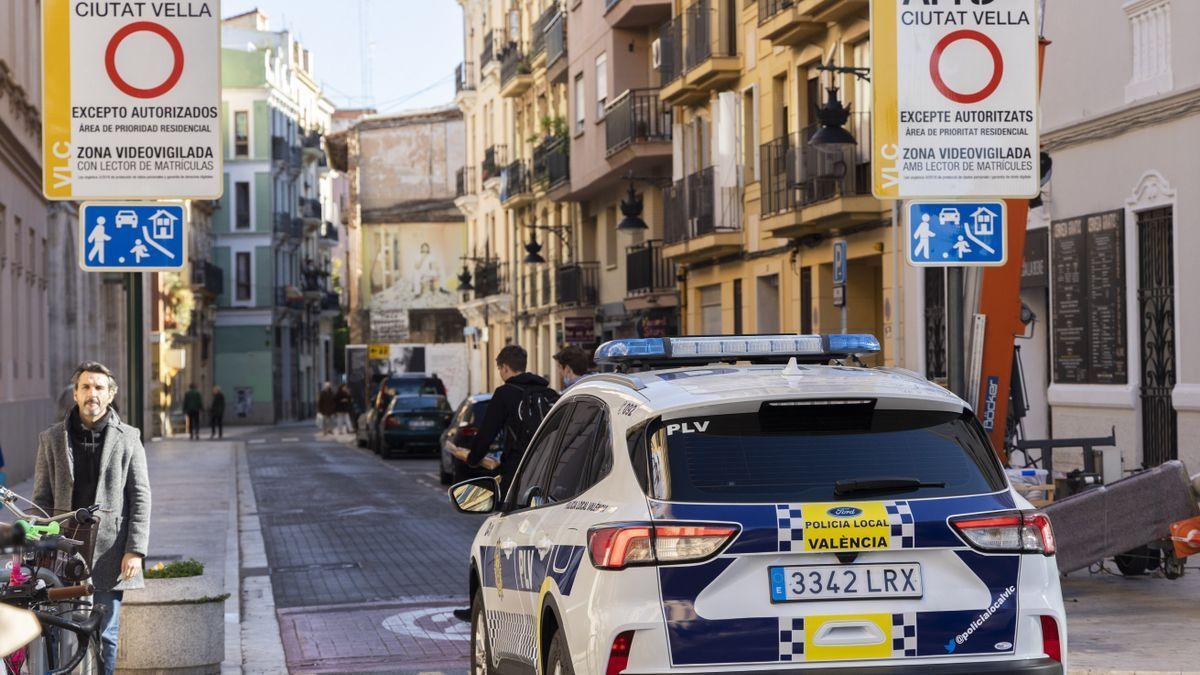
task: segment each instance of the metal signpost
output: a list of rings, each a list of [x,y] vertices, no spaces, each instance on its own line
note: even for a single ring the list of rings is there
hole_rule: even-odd
[[[846,302],[845,294],[847,281],[847,242],[843,238],[833,241],[833,288],[834,292],[833,301],[834,306],[840,308],[841,320],[841,333],[848,333]]]
[[[158,1],[107,3],[43,0],[41,6],[43,149],[43,193],[49,200],[149,200],[220,199],[223,187],[221,120],[220,0],[197,0],[186,3]],[[184,207],[178,204],[132,203],[116,204],[85,204],[81,214],[80,266],[87,271],[125,271],[128,359],[128,422],[145,432],[143,272],[179,270],[186,265]]]

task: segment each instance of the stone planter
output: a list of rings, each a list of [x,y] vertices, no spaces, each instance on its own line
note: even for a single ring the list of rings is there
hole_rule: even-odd
[[[213,576],[206,574],[202,576],[170,579],[146,579],[145,588],[125,592],[121,609],[117,665],[119,673],[166,673],[197,674],[218,673],[225,654],[224,627],[224,602],[226,598],[221,581]]]

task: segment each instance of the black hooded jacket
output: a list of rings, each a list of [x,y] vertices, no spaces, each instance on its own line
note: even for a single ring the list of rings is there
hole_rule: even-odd
[[[477,466],[489,452],[489,448],[501,432],[506,433],[504,450],[501,454],[500,475],[507,477],[513,474],[526,448],[511,448],[513,434],[509,430],[510,424],[516,420],[517,408],[528,390],[542,388],[549,388],[549,384],[547,380],[535,374],[524,372],[510,378],[496,390],[488,404],[485,415],[468,457],[468,465]]]

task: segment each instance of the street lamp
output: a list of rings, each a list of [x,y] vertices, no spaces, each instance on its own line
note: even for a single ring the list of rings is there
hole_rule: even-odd
[[[531,232],[531,238],[529,242],[525,244],[524,248],[527,254],[522,261],[526,264],[542,264],[546,262],[545,258],[539,254],[543,246],[537,241],[536,232]]]
[[[808,143],[824,153],[837,156],[843,155],[845,148],[858,146],[855,138],[845,127],[851,112],[843,105],[838,96],[839,89],[834,85],[827,89],[828,97],[825,103],[816,109],[817,122],[822,126],[810,137]],[[818,64],[817,70],[841,74],[850,74],[870,82],[870,72],[869,68],[837,66],[830,64]]]
[[[630,172],[625,179],[629,182],[627,194],[620,205],[621,212],[624,217],[617,226],[617,231],[626,232],[644,231],[649,227],[641,217],[643,211],[643,198],[635,191],[635,183],[639,181],[660,187],[670,186],[670,179],[658,177],[639,177]]]
[[[461,272],[457,277],[459,282],[458,291],[461,292],[469,292],[475,290],[471,283],[471,278],[472,278],[465,261]]]
[[[570,237],[571,231],[568,226],[552,226],[532,224],[527,226],[531,231],[531,239],[524,247],[527,253],[522,262],[529,264],[542,264],[547,261],[540,253],[543,247],[541,243],[537,241],[536,231],[545,231],[557,236],[568,251],[568,258],[571,254],[571,241]]]

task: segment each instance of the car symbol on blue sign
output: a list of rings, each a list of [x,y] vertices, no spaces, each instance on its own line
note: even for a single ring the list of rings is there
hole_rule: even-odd
[[[907,209],[907,260],[913,266],[1001,266],[1007,261],[1007,239],[1006,235],[1007,211],[1003,200],[971,202],[936,202],[914,201],[909,203]]]
[[[178,203],[143,202],[139,203],[84,203],[80,212],[80,233],[79,260],[81,268],[87,271],[124,271],[129,272],[172,271],[182,269],[186,261],[185,211],[183,205]]]

